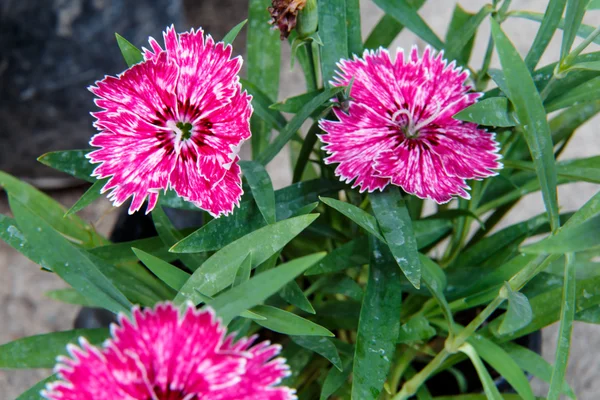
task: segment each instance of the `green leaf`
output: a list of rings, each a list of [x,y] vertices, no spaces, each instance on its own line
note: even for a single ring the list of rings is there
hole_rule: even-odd
[[[527,11],[511,11],[508,15],[512,17],[522,18],[534,21],[541,22],[546,14]],[[593,31],[596,27],[588,25],[581,24],[576,31],[576,35],[582,38],[588,37]],[[558,29],[565,29],[565,19],[561,19],[558,25]],[[594,41],[595,44],[600,44],[600,37],[596,37]]]
[[[443,43],[419,15],[416,10],[405,0],[374,0],[374,3],[386,13],[393,17],[418,36],[438,50],[444,47]]]
[[[498,23],[492,17],[491,21],[493,34],[496,46],[506,78],[506,82],[509,88],[509,96],[513,104],[534,162],[540,183],[545,206],[553,231],[560,226],[558,211],[556,167],[553,152],[553,146],[549,128],[546,119],[546,114],[541,99],[525,64],[512,44],[501,29]]]
[[[584,15],[587,4],[590,0],[567,0],[565,20],[565,26],[561,46],[560,59],[563,60],[571,50],[572,45],[576,36]]]
[[[161,240],[166,246],[171,247],[185,237],[176,229],[163,209],[161,205],[157,205],[151,213],[154,226]],[[178,257],[185,265],[189,270],[194,271],[206,260],[206,256],[197,254],[180,254]]]
[[[343,364],[343,369],[341,372],[336,368],[331,368],[326,377],[323,383],[320,398],[320,400],[326,400],[332,395],[346,382],[352,371],[352,363],[353,359],[348,357],[344,359]]]
[[[53,368],[56,363],[56,357],[60,355],[67,355],[67,344],[75,342],[81,337],[85,337],[91,344],[101,344],[109,335],[109,330],[105,328],[99,329],[82,329],[60,332],[56,332],[22,338],[2,345],[0,345],[0,368],[8,368],[12,369],[23,368]]]
[[[396,262],[406,277],[415,288],[420,289],[421,273],[421,265],[419,258],[415,236],[413,231],[412,224],[406,205],[398,189],[394,187],[380,193],[375,192],[369,195],[374,213],[385,240],[391,251]]]
[[[276,222],[275,196],[272,183],[269,175],[263,165],[253,161],[240,161],[239,164],[246,179],[250,187],[255,201],[267,224],[272,224]]]
[[[318,95],[323,92],[323,89],[317,89],[319,90],[312,91],[295,96],[289,97],[282,101],[269,106],[270,109],[295,114],[299,112],[305,104],[314,98]],[[326,107],[322,107],[321,109],[317,109],[316,113],[320,114]]]
[[[35,252],[35,250],[27,240],[21,230],[18,228],[16,220],[7,216],[0,214],[0,238],[6,243],[14,249],[18,251],[36,264],[40,264],[41,259]]]
[[[266,320],[255,320],[256,323],[270,330],[288,335],[309,336],[327,336],[332,337],[335,335],[325,328],[297,315],[274,307],[263,305],[252,307],[252,311],[261,316],[266,318]]]
[[[292,119],[280,132],[280,133],[256,159],[256,161],[266,166],[279,152],[298,130],[309,116],[319,107],[345,89],[345,87],[335,87],[326,90],[305,104],[301,109]]]
[[[600,0],[590,0],[588,5],[587,8],[589,10],[595,10],[600,9]]]
[[[45,400],[45,398],[41,396],[41,391],[46,388],[47,384],[56,380],[58,380],[58,374],[54,374],[37,383],[19,396],[16,400]]]
[[[74,289],[69,288],[67,289],[63,289],[53,290],[45,293],[45,296],[51,299],[63,302],[65,303],[79,305],[87,307],[95,307],[96,305],[92,302],[91,302]]]
[[[599,60],[594,62],[583,62],[575,64],[570,67],[569,66],[569,70],[575,70],[579,69],[595,71],[600,71],[600,64]]]
[[[320,58],[323,86],[328,87],[330,82],[333,78],[337,62],[341,59],[347,59],[349,54],[346,22],[346,0],[317,0],[318,4],[318,17],[319,35],[324,45],[320,49]]]
[[[160,279],[170,287],[177,291],[181,289],[181,288],[189,278],[190,274],[154,256],[139,249],[133,248],[132,250],[141,261]]]
[[[244,259],[240,265],[237,271],[232,287],[236,287],[243,283],[247,282],[250,278],[252,267],[252,258],[250,252]]]
[[[240,81],[244,90],[246,90],[249,94],[253,96],[252,102],[253,112],[257,115],[264,121],[277,130],[281,130],[286,125],[287,121],[283,115],[275,109],[270,107],[273,103],[272,98],[262,91],[258,86],[251,82],[242,78]]]
[[[9,201],[17,222],[27,239],[41,256],[41,265],[53,271],[80,293],[99,307],[105,308],[116,313],[123,312],[128,315],[133,306],[124,295],[98,268],[85,252],[73,245],[43,219],[38,216],[30,209],[10,194]]]
[[[600,215],[597,215],[592,218],[588,219],[581,223],[576,225],[566,226],[560,230],[556,234],[531,245],[520,248],[522,252],[532,254],[561,254],[571,252],[583,251],[596,246],[600,245],[600,236],[598,233],[600,229]]]
[[[600,156],[593,157],[561,161],[557,163],[557,172],[558,176],[574,180],[575,181],[582,181],[594,183],[600,183]],[[533,164],[528,162],[507,160],[504,166],[509,168],[513,167],[526,170],[535,170]]]
[[[499,346],[493,342],[477,334],[470,337],[468,341],[473,347],[479,356],[489,364],[496,371],[507,380],[507,381],[515,390],[519,394],[523,400],[534,400],[535,398],[527,378],[516,362]]]
[[[321,289],[321,293],[340,294],[351,298],[356,301],[362,301],[364,293],[362,287],[354,280],[345,275],[340,276],[336,276],[328,279]]]
[[[522,293],[513,291],[510,285],[507,282],[504,286],[508,294],[508,309],[498,329],[498,335],[504,335],[516,331],[526,326],[531,322],[533,318],[531,306],[526,296]]]
[[[359,0],[346,0],[346,21],[348,45],[347,44],[348,52],[347,56],[355,54],[360,56],[363,52],[362,36],[361,29],[360,2]]]
[[[107,182],[108,182],[109,178],[104,178],[106,179],[97,180],[77,201],[65,214],[66,217],[77,212],[88,206],[98,198],[102,196],[101,190]]]
[[[546,112],[550,112],[582,103],[600,100],[600,77],[597,77],[586,82],[568,91],[562,95],[556,97],[545,104]]]
[[[254,201],[245,202],[231,215],[214,219],[173,246],[173,251],[179,253],[188,253],[218,250],[230,243],[266,225],[264,218],[257,208]],[[283,220],[300,213],[303,207],[308,206],[318,200],[318,196],[325,193],[334,192],[344,187],[344,183],[324,180],[313,180],[298,183],[276,191],[275,195],[277,220]]]
[[[332,363],[339,371],[343,371],[342,361],[337,349],[331,340],[331,339],[325,337],[303,336],[292,336],[291,338],[293,342],[324,357]]]
[[[571,343],[571,337],[576,307],[576,282],[574,260],[574,255],[570,253],[566,255],[564,278],[559,335],[557,340],[557,344],[554,367],[551,378],[548,396],[548,400],[559,400],[565,379]]]
[[[82,149],[80,150],[71,150],[50,152],[40,156],[37,160],[45,165],[83,180],[90,182],[95,182],[97,179],[91,176],[94,169],[94,165],[90,163],[86,156],[93,149]]]
[[[452,329],[454,324],[452,313],[444,294],[444,291],[447,285],[447,280],[444,271],[434,262],[425,255],[419,254],[422,267],[422,278],[426,286],[438,303],[444,316],[448,323],[450,329]]]
[[[317,218],[319,214],[309,214],[284,220],[257,230],[231,243],[212,255],[199,269],[195,271],[181,289],[174,300],[176,304],[181,304],[187,299],[197,303],[201,300],[197,295],[196,290],[208,296],[212,296],[232,284],[235,278],[236,272],[243,259],[250,253],[252,254],[252,263],[253,269],[278,252],[290,241],[308,226]]]
[[[425,341],[435,336],[436,330],[431,326],[426,318],[422,316],[416,316],[409,319],[406,324],[401,325],[397,343],[408,343]]]
[[[566,4],[566,0],[550,0],[542,19],[540,27],[536,34],[534,41],[525,59],[525,63],[529,70],[533,70],[539,61],[547,47],[557,28],[560,21]]]
[[[297,281],[291,281],[283,287],[279,294],[286,302],[300,309],[301,310],[311,314],[315,314],[315,311],[313,307],[310,302],[304,294],[302,290],[296,282]]]
[[[351,204],[334,199],[325,197],[319,197],[322,202],[338,211],[364,229],[370,234],[382,241],[386,242],[377,224],[377,220],[372,215],[361,209]]]
[[[43,217],[48,224],[72,241],[84,247],[91,247],[99,245],[106,244],[108,241],[96,232],[92,226],[82,219],[75,215],[70,215],[65,217],[66,209],[50,197],[26,183],[21,181],[10,175],[0,171],[0,187],[4,188],[9,195],[25,204],[36,214]]]
[[[297,158],[294,169],[293,174],[292,183],[300,182],[305,174],[305,168],[309,161],[311,155],[313,151],[314,147],[318,140],[317,135],[321,131],[317,121],[315,122],[308,131],[306,136],[303,141],[302,146]]]
[[[371,260],[369,271],[369,277],[361,308],[356,343],[353,367],[352,398],[364,400],[378,398],[388,374],[400,330],[399,316],[402,301],[401,286],[401,275],[387,246],[370,236]]]
[[[503,398],[498,391],[498,390],[488,371],[483,363],[480,358],[476,350],[470,344],[466,343],[466,344],[460,347],[459,350],[467,355],[471,360],[476,370],[484,389],[485,394],[488,400],[502,400]]]
[[[485,19],[493,10],[492,5],[487,5],[481,8],[478,13],[474,15],[466,12],[460,5],[456,4],[446,38],[445,57],[449,60],[457,60],[458,65],[467,65],[474,41],[474,38],[478,28]]]
[[[508,99],[504,97],[493,97],[491,98],[487,98],[472,105],[454,115],[454,118],[465,121],[473,122],[480,125],[502,127],[511,127],[517,125],[509,109]]]
[[[241,30],[245,25],[248,21],[247,19],[241,22],[235,26],[224,36],[222,41],[227,44],[232,44]]]
[[[526,371],[535,377],[543,381],[548,383],[550,382],[553,368],[543,357],[527,348],[520,346],[513,342],[506,342],[501,345],[508,355],[517,363],[518,367]],[[573,391],[570,387],[567,382],[564,382],[562,392],[574,400],[576,397]]]
[[[365,42],[364,48],[367,49],[375,50],[380,47],[388,48],[392,42],[404,28],[404,25],[388,14],[384,14],[382,17],[372,30]],[[407,0],[407,3],[417,11],[425,2],[425,0]]]
[[[336,248],[328,254],[318,263],[306,271],[305,275],[309,276],[312,275],[331,273],[366,264],[369,262],[368,244],[366,238],[360,237]]]
[[[226,324],[243,311],[261,303],[280,289],[323,257],[325,253],[319,253],[312,255],[298,258],[274,268],[256,275],[249,280],[231,289],[216,297],[210,304]]]
[[[272,29],[268,23],[270,15],[267,9],[272,3],[268,0],[249,0],[247,40],[245,64],[246,64],[248,80],[258,87],[269,99],[277,99],[279,90],[280,58],[281,45],[278,32]],[[255,108],[256,113],[251,120],[251,127],[252,131],[251,144],[253,157],[259,155],[268,145],[270,138],[271,130],[262,114],[263,108],[259,106]],[[271,100],[265,107],[273,103]],[[256,118],[261,116],[262,120]]]
[[[131,249],[135,247],[163,260],[167,262],[173,261],[177,259],[177,254],[169,253],[167,248],[159,237],[153,237],[151,238],[143,239],[127,242],[121,242],[93,248],[89,250],[90,253],[99,258],[109,262],[117,264],[120,263],[137,262],[138,259]]]
[[[115,33],[117,43],[125,61],[129,67],[130,67],[144,60],[141,51],[127,40],[117,33]]]

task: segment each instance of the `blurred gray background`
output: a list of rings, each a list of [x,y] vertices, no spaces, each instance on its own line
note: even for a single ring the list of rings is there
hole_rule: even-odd
[[[49,190],[53,197],[69,208],[83,192],[85,188],[73,187],[73,182],[36,163],[35,158],[46,151],[84,147],[94,132],[88,112],[95,107],[85,87],[106,74],[115,74],[124,68],[113,34],[118,31],[138,46],[144,46],[148,35],[159,37],[165,26],[173,22],[180,32],[191,26],[201,26],[218,39],[246,16],[246,0],[63,0],[43,1],[1,0],[0,8],[0,168],[28,179]],[[0,344],[25,336],[70,329],[79,308],[44,298],[46,291],[67,287],[58,277],[45,272],[0,241]],[[576,323],[567,379],[581,400],[596,400],[600,398],[600,381],[597,377],[600,364],[600,327]],[[580,129],[561,158],[587,157],[600,154],[599,119],[598,115]],[[0,399],[13,399],[36,382],[50,374],[48,370],[0,371]],[[444,37],[456,1],[429,0],[419,12],[438,35]],[[502,25],[523,56],[527,52],[538,28],[538,23],[523,20],[509,20]],[[570,184],[559,187],[560,205],[564,211],[576,209],[586,202],[599,188],[590,184]],[[289,68],[289,45],[283,43],[280,99],[304,92],[304,82],[300,72]],[[100,232],[109,234],[116,218],[116,211],[103,199],[81,212],[82,217],[94,222]],[[544,209],[540,194],[533,194],[524,199],[508,217],[503,226],[529,218]],[[291,183],[289,156],[285,150],[268,166],[277,189]],[[361,0],[363,39],[367,35],[383,13],[369,0]],[[470,65],[480,67],[489,32],[489,25],[486,21],[479,31]],[[553,363],[557,331],[555,324],[544,330],[543,356]],[[514,0],[511,8],[543,12],[547,4],[544,0]],[[410,48],[414,43],[422,48],[425,44],[409,32],[404,31],[390,48]],[[557,59],[560,47],[560,33],[556,34],[539,65],[544,65]],[[478,0],[461,0],[460,4],[468,11],[477,12],[486,2]],[[588,13],[584,22],[593,25],[600,23],[600,11]],[[537,380],[534,384],[536,394],[545,395],[548,387]],[[244,31],[234,44],[237,52],[242,52],[245,36]],[[9,213],[3,197],[0,201],[0,212]],[[29,22],[25,27],[15,23],[15,18]],[[600,46],[590,46],[589,51],[598,51]],[[493,66],[499,66],[494,55]]]

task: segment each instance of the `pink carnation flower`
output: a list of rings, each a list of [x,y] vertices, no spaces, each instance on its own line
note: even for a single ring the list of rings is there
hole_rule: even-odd
[[[361,191],[383,190],[389,183],[399,186],[406,192],[441,203],[449,202],[455,194],[468,199],[466,179],[482,179],[496,174],[493,170],[501,168],[498,143],[494,139],[494,135],[478,128],[476,124],[456,120],[452,116],[474,103],[481,94],[470,92],[471,87],[464,84],[469,73],[455,67],[454,61],[448,65],[442,53],[436,54],[428,47],[420,59],[417,50],[414,46],[407,61],[401,49],[394,62],[386,49],[365,52],[362,58],[355,56],[353,60],[342,60],[338,65],[340,69],[333,85],[346,86],[354,79],[351,89],[348,114],[336,107],[334,112],[339,121],[320,120],[320,126],[326,133],[319,137],[326,144],[323,148],[330,155],[326,160],[327,164],[338,163],[335,173],[345,182],[354,181],[353,187],[359,186]]]
[[[232,336],[225,337],[225,329],[216,318],[211,309],[196,310],[191,304],[182,316],[171,302],[157,305],[156,310],[134,308],[132,320],[120,315],[120,326],[113,325],[111,331],[112,338],[107,340],[101,349],[91,345],[84,339],[80,339],[81,348],[70,344],[68,350],[71,357],[60,357],[55,369],[61,380],[48,384],[42,395],[51,400],[269,400],[287,400],[296,399],[293,389],[275,386],[290,372],[283,358],[271,359],[280,352],[280,346],[263,342],[251,347],[255,337],[243,338],[235,343]]]
[[[231,58],[232,46],[214,42],[210,35],[204,36],[202,30],[177,34],[171,26],[164,34],[165,50],[151,37],[150,44],[153,51],[145,50],[145,61],[133,66],[117,77],[108,76],[89,89],[97,96],[96,104],[104,110],[93,113],[97,120],[94,124],[101,132],[91,139],[91,145],[102,148],[87,155],[92,163],[101,163],[94,171],[93,176],[100,178],[111,177],[101,192],[111,191],[109,197],[117,207],[129,198],[133,197],[129,212],[138,211],[148,197],[147,214],[157,203],[159,191],[171,188],[180,196],[215,216],[232,212],[242,193],[238,153],[241,143],[250,137],[249,119],[252,113],[251,96],[242,91],[238,75],[242,62],[241,57]]]

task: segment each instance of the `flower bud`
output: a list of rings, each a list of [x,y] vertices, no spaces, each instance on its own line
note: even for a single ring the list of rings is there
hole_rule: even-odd
[[[297,24],[296,29],[298,33],[298,37],[303,39],[311,35],[317,31],[318,21],[318,11],[317,0],[306,0],[303,8],[301,8],[297,18]]]

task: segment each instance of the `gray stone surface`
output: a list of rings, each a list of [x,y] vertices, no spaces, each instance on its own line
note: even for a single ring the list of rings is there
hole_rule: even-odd
[[[51,274],[45,273],[4,244],[0,242],[0,344],[19,337],[69,328],[77,311],[75,307],[48,300],[42,295],[45,291],[65,287],[64,283]],[[597,379],[600,365],[600,326],[577,323],[574,329],[568,379],[581,400],[596,400],[600,398],[600,379]],[[194,25],[205,24],[215,28],[214,36],[219,37],[243,18],[243,8],[237,0],[222,0],[217,7],[208,1],[184,0],[184,5],[193,9],[195,13],[189,19]],[[597,128],[600,118],[596,117],[581,128],[563,155],[563,159],[596,155],[600,154],[600,142]],[[48,375],[49,371],[0,371],[0,399],[12,399],[40,379]],[[439,36],[443,38],[455,1],[429,0],[420,13]],[[560,204],[565,211],[578,208],[598,190],[598,185],[582,184],[563,185],[559,191]],[[503,26],[521,53],[526,53],[537,29],[537,23],[521,20],[509,20]],[[284,44],[281,98],[301,93],[303,89],[303,81],[297,68],[289,72],[289,52]],[[508,217],[505,224],[515,223],[540,212],[543,208],[539,194],[533,194],[523,200]],[[276,187],[283,187],[291,182],[288,151],[284,151],[268,166]],[[370,0],[362,0],[362,6],[364,38],[382,15]],[[557,334],[557,324],[544,330],[543,356],[553,363]],[[489,26],[486,21],[481,28],[482,34],[476,42],[472,65],[479,66],[486,43]],[[548,1],[543,0],[514,0],[512,8],[543,11]],[[423,42],[409,32],[403,32],[393,44],[392,49],[398,46],[410,48],[414,43],[423,48]],[[111,207],[105,200],[87,209],[83,215],[89,220],[95,221]],[[557,34],[539,65],[548,63],[556,59],[560,46],[560,34]],[[81,192],[55,193],[56,198],[67,206],[73,203]],[[469,11],[476,11],[486,2],[479,0],[465,0],[458,2]],[[115,213],[110,213],[97,225],[101,231],[108,232],[114,220]],[[533,382],[537,394],[546,395],[547,386],[540,382]],[[600,13],[588,15],[587,23],[597,25]],[[54,141],[52,148],[60,149],[65,147],[61,141]],[[1,203],[0,212],[7,212],[6,203]],[[592,51],[599,51],[599,46],[593,46]],[[494,58],[493,64],[498,66],[498,60]]]

